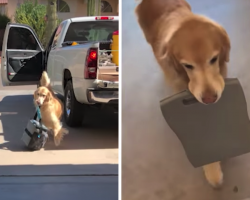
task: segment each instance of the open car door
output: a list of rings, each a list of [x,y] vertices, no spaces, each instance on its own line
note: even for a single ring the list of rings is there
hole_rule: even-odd
[[[3,86],[26,85],[30,85],[38,83],[42,73],[44,69],[44,49],[39,41],[37,36],[33,29],[27,25],[9,23],[6,27],[3,43],[2,50],[1,70],[1,74],[2,82]]]

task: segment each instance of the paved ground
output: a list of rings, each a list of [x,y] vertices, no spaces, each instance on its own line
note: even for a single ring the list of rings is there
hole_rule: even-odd
[[[118,200],[118,117],[107,110],[101,111],[93,110],[89,110],[85,121],[82,127],[74,129],[69,128],[70,134],[66,137],[60,147],[55,147],[52,139],[46,144],[45,149],[37,152],[27,152],[24,148],[21,138],[24,129],[28,121],[34,114],[34,107],[32,103],[32,96],[35,86],[7,87],[2,87],[0,79],[0,181],[0,189],[1,199],[8,200],[22,200],[36,199],[41,200],[48,199],[54,200],[58,199],[63,200],[73,199],[100,200],[106,199],[111,200]]]
[[[250,154],[242,156],[223,162],[223,168],[225,180],[223,189],[217,191],[212,189],[205,180],[201,168],[195,169],[191,166],[186,157],[181,144],[165,122],[162,116],[159,105],[160,100],[171,94],[169,88],[167,88],[161,71],[157,64],[149,46],[146,42],[141,31],[138,26],[134,13],[134,9],[137,3],[133,0],[122,2],[122,24],[123,28],[122,33],[123,40],[122,47],[122,58],[123,62],[122,81],[123,96],[122,103],[122,158],[123,200],[217,200],[241,200],[250,196]],[[228,32],[232,42],[231,60],[229,67],[229,73],[230,77],[238,77],[243,85],[248,105],[250,104],[250,89],[249,85],[250,75],[250,45],[249,41],[250,35],[250,0],[188,0],[192,7],[194,12],[204,14],[219,22],[225,27]],[[250,112],[249,105],[247,110]]]

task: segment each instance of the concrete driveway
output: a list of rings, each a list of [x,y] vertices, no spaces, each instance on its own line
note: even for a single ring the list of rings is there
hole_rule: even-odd
[[[63,200],[76,199],[104,200],[102,199],[118,200],[118,117],[108,110],[99,111],[97,110],[88,110],[83,126],[78,128],[69,128],[70,133],[63,141],[61,146],[55,148],[52,137],[43,150],[35,152],[27,152],[21,140],[21,137],[28,120],[33,117],[35,110],[32,102],[35,86],[7,87],[0,86],[0,187],[1,198],[5,200],[21,200],[36,199],[40,200],[49,199],[53,200],[58,199]]]
[[[122,102],[122,173],[123,200],[217,200],[241,200],[250,196],[250,154],[248,154],[225,161],[222,164],[224,175],[224,187],[220,190],[213,190],[208,184],[205,179],[201,168],[194,169],[187,159],[183,149],[178,139],[165,122],[161,113],[159,105],[160,100],[170,95],[171,91],[166,85],[160,68],[157,64],[149,46],[146,42],[142,33],[138,26],[134,12],[137,2],[132,0],[122,1],[122,41],[122,59],[123,63],[122,80],[123,97]],[[250,0],[187,0],[191,5],[194,12],[208,16],[222,24],[226,29],[231,39],[232,44],[231,57],[229,67],[229,77],[238,77],[243,86],[248,105],[250,105],[250,89],[249,85],[250,77],[250,45],[249,41],[250,35]]]

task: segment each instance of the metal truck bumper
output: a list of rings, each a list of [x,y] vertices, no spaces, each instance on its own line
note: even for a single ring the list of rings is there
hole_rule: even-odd
[[[87,92],[88,99],[89,103],[113,103],[118,104],[119,95],[119,91],[117,90],[106,90],[88,89]]]

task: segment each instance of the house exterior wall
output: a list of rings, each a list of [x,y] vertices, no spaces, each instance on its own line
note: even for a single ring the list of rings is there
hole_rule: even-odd
[[[112,7],[112,11],[114,12],[107,13],[105,12],[106,13],[101,13],[101,15],[106,16],[117,16],[118,14],[118,2],[120,1],[116,0],[107,0],[105,1],[109,2]]]
[[[84,16],[87,16],[87,1],[85,0],[63,0],[68,4],[70,8],[70,12],[66,13],[58,13],[58,17],[62,20],[64,20],[68,18]],[[13,21],[16,8],[24,1],[22,0],[8,0],[7,10],[7,14]],[[118,14],[118,0],[106,0],[112,6],[113,12],[107,13],[101,13],[101,15],[106,16],[113,16],[111,15],[117,16]],[[47,0],[38,0],[39,3],[47,5]]]

